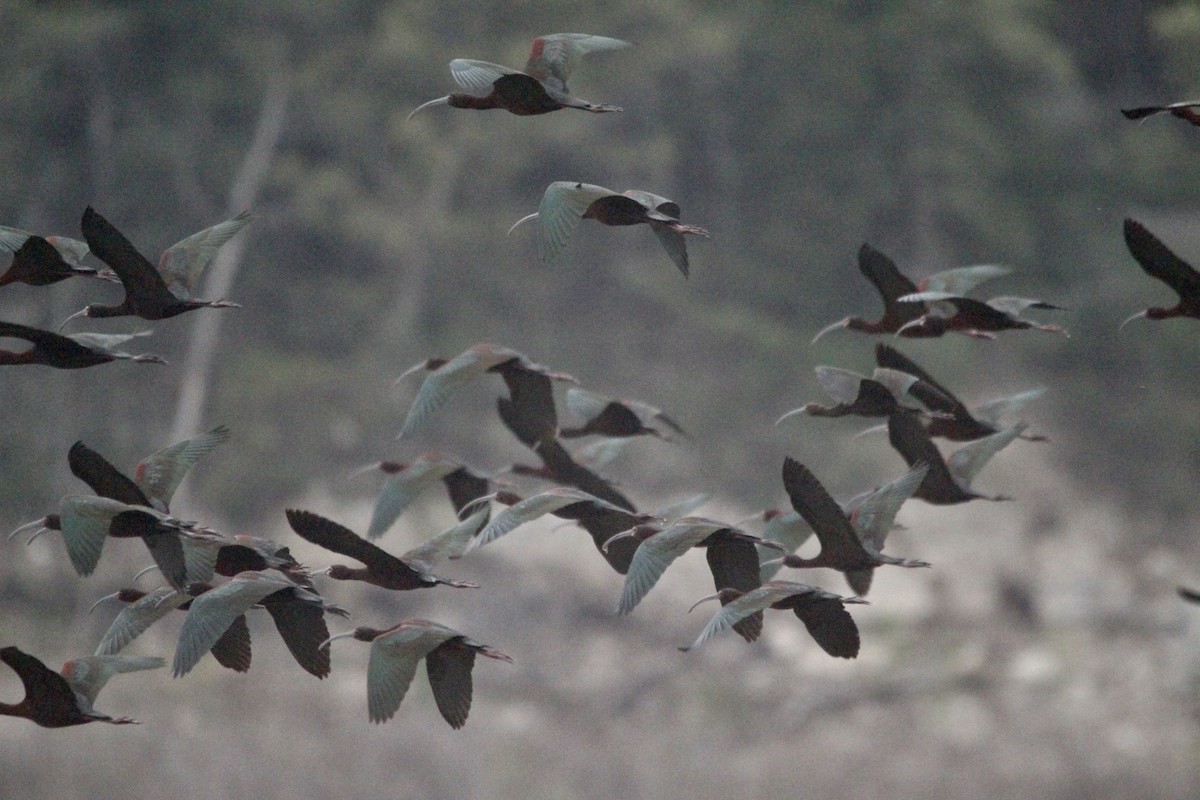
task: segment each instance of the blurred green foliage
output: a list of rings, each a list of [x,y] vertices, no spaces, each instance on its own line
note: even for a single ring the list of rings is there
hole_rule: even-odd
[[[669,475],[633,466],[626,481],[640,503],[660,491],[717,489],[751,506],[778,503],[777,466],[784,453],[821,459],[847,493],[894,476],[902,464],[882,446],[846,442],[844,430],[804,423],[776,430],[770,420],[818,392],[810,369],[818,362],[867,369],[873,342],[847,332],[808,346],[818,328],[848,313],[873,315],[878,303],[852,263],[860,242],[871,241],[915,277],[964,263],[1001,262],[1020,269],[996,293],[1038,295],[1067,306],[1072,339],[1015,334],[993,344],[947,340],[904,347],[971,402],[1045,382],[1052,390],[1029,417],[1052,436],[1063,467],[1166,524],[1196,516],[1200,429],[1194,399],[1200,350],[1192,322],[1146,323],[1115,334],[1118,321],[1168,294],[1140,272],[1120,241],[1121,217],[1142,217],[1185,257],[1200,258],[1197,214],[1200,131],[1165,117],[1133,125],[1118,115],[1119,107],[1188,99],[1200,66],[1200,14],[1192,2],[1092,3],[1025,0],[908,3],[644,3],[278,2],[50,4],[11,0],[0,20],[7,55],[0,65],[0,223],[77,236],[79,213],[92,203],[152,257],[176,239],[222,219],[270,79],[291,82],[286,126],[248,232],[247,259],[229,296],[245,307],[227,313],[204,425],[227,422],[236,439],[197,471],[194,493],[237,525],[281,526],[280,504],[312,482],[340,481],[351,466],[433,445],[491,467],[520,456],[489,412],[491,399],[457,401],[428,439],[402,447],[392,441],[414,386],[390,388],[401,369],[432,354],[452,356],[481,338],[508,344],[602,392],[643,398],[679,417],[697,440],[674,457]],[[67,447],[81,437],[126,467],[165,444],[178,393],[185,338],[196,314],[158,323],[146,348],[174,360],[166,369],[119,364],[72,374],[27,367],[1,373],[0,506],[13,524],[51,510],[59,495],[79,490],[64,464]],[[590,56],[571,82],[580,97],[623,105],[626,113],[597,116],[566,111],[534,118],[436,108],[405,121],[417,104],[455,89],[445,64],[461,56],[521,67],[532,36],[564,29],[630,38],[637,48]],[[547,182],[564,179],[651,190],[679,200],[686,220],[712,229],[712,241],[692,241],[693,278],[683,283],[647,232],[583,225],[556,264],[538,263],[528,228],[504,236],[511,222],[535,209]],[[47,289],[13,286],[0,295],[0,317],[50,327],[83,304],[117,292],[76,280]],[[94,328],[129,331],[145,325],[121,319]]]

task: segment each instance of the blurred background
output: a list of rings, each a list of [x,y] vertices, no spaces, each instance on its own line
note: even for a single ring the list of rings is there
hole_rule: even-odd
[[[1185,259],[1200,260],[1200,129],[1164,115],[1132,124],[1117,109],[1193,99],[1200,67],[1200,7],[1190,0],[831,2],[378,2],[42,3],[0,2],[0,224],[78,237],[80,212],[90,203],[152,258],[182,237],[250,207],[255,218],[201,297],[228,296],[244,308],[193,313],[151,325],[134,319],[73,322],[73,330],[154,331],[132,348],[166,356],[166,368],[119,363],[74,372],[27,366],[0,372],[0,530],[43,516],[84,487],[68,473],[65,452],[79,438],[125,469],[167,444],[224,422],[235,435],[196,468],[171,509],[221,530],[275,537],[315,569],[338,560],[297,541],[282,509],[306,507],[363,532],[379,482],[354,468],[436,448],[488,471],[531,457],[495,418],[499,380],[479,381],[413,441],[394,441],[419,381],[391,385],[410,364],[487,340],[510,346],[598,391],[660,405],[692,434],[681,444],[637,440],[605,472],[643,509],[704,490],[716,496],[700,513],[731,521],[786,502],[778,472],[785,454],[808,464],[839,499],[892,479],[905,468],[882,435],[851,439],[862,421],[775,418],[821,393],[811,369],[819,363],[870,372],[874,340],[848,331],[810,339],[845,314],[877,317],[880,301],[854,265],[858,246],[869,241],[914,278],[967,263],[1002,263],[1016,270],[989,293],[1040,297],[1070,309],[1039,317],[1067,326],[1072,337],[1016,331],[989,343],[955,336],[898,345],[969,403],[1045,385],[1023,416],[1049,443],[1015,442],[980,476],[978,489],[1017,499],[944,508],[909,502],[888,552],[933,562],[932,570],[882,570],[858,619],[864,647],[854,663],[827,658],[791,616],[769,610],[761,643],[729,637],[683,655],[707,616],[683,612],[712,585],[698,553],[682,558],[630,618],[612,615],[621,584],[582,533],[544,523],[439,571],[485,588],[402,593],[323,583],[324,594],[353,611],[355,624],[386,627],[409,615],[440,620],[515,657],[476,665],[476,699],[465,730],[451,731],[436,713],[422,669],[396,719],[380,727],[366,721],[365,644],[335,643],[333,676],[319,683],[292,663],[269,622],[253,619],[254,668],[238,676],[206,661],[178,682],[162,671],[114,680],[97,707],[146,724],[51,731],[1,717],[0,796],[33,798],[106,796],[712,798],[731,796],[1185,798],[1199,794],[1200,628],[1174,588],[1199,585],[1200,329],[1187,319],[1116,326],[1135,311],[1176,301],[1127,254],[1120,220],[1138,218]],[[115,610],[85,611],[147,561],[136,547],[111,547],[93,577],[76,578],[54,537],[5,543],[0,561],[0,637],[54,665],[92,651]],[[535,117],[435,108],[405,121],[419,103],[456,90],[446,64],[457,56],[522,67],[534,35],[570,30],[629,39],[635,49],[589,55],[570,81],[574,95],[624,107],[622,115],[561,112]],[[505,234],[556,179],[649,190],[676,200],[713,238],[690,240],[692,278],[684,281],[648,230],[583,224],[554,264],[538,261],[531,226]],[[10,286],[0,294],[0,319],[51,328],[88,302],[117,302],[120,289],[77,279],[46,288]],[[436,490],[380,542],[397,553],[450,526],[454,515]],[[148,632],[129,652],[171,656],[177,620]],[[842,577],[825,570],[788,575],[845,594]],[[21,683],[2,670],[0,697],[15,703]]]

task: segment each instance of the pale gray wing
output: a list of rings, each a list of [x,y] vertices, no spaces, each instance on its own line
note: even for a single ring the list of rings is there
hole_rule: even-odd
[[[79,266],[83,259],[90,251],[86,242],[66,237],[52,235],[44,237],[58,252],[65,262],[71,266]],[[33,233],[21,229],[12,227],[0,226],[0,251],[15,253]]]
[[[378,495],[366,536],[370,540],[377,539],[389,530],[398,518],[420,494],[460,466],[445,461],[420,457],[385,482]]]
[[[617,614],[624,615],[630,613],[654,586],[673,561],[716,531],[729,526],[722,523],[704,522],[691,522],[694,518],[684,518],[661,531],[643,540],[634,552],[617,609]]]
[[[537,243],[540,257],[545,262],[551,262],[565,245],[591,204],[597,200],[617,194],[609,189],[596,185],[565,181],[557,181],[548,186],[539,205]]]
[[[170,291],[182,299],[188,299],[204,271],[212,261],[221,247],[251,221],[250,211],[244,211],[235,217],[200,231],[174,244],[163,253],[158,264],[158,270]]]
[[[672,523],[686,516],[712,499],[712,492],[705,492],[696,494],[676,503],[658,509],[654,515],[668,523]]]
[[[169,446],[145,458],[135,469],[133,479],[148,499],[157,500],[167,507],[180,482],[190,469],[199,459],[230,438],[230,431],[226,426],[220,425],[207,432]]]
[[[683,650],[693,649],[703,644],[716,635],[730,629],[734,625],[755,613],[765,609],[774,603],[798,592],[794,587],[801,586],[805,589],[810,588],[800,584],[778,581],[752,590],[724,605],[714,614],[694,642]]]
[[[185,595],[168,587],[160,588],[129,604],[120,612],[110,625],[96,649],[95,655],[111,655],[118,652],[144,632],[148,627],[174,609],[184,604],[189,598]]]
[[[683,234],[663,224],[651,219],[649,224],[656,237],[673,262],[685,277],[689,276],[690,268],[685,239]]]
[[[931,275],[920,281],[920,288],[925,291],[943,292],[958,296],[965,296],[968,291],[986,281],[1010,274],[1013,269],[995,264],[980,264],[961,267],[943,271]]]
[[[914,384],[918,382],[919,378],[906,372],[884,367],[880,367],[873,370],[871,379],[883,385],[898,401],[902,401]]]
[[[28,237],[34,235],[33,233],[19,228],[4,226],[0,226],[0,251],[15,253],[23,246]]]
[[[455,59],[450,62],[450,71],[455,82],[466,89],[476,92],[487,92],[495,81],[506,75],[515,74],[520,74],[518,70],[487,62],[467,59]]]
[[[99,692],[112,676],[118,674],[160,668],[165,666],[165,660],[161,657],[113,655],[95,655],[80,657],[69,661],[62,674],[72,689],[86,697],[89,703],[94,703]]]
[[[67,338],[89,347],[104,350],[110,350],[131,340],[136,337],[147,336],[152,333],[150,328],[132,333],[114,333],[80,332],[69,334]]]
[[[490,511],[486,507],[474,513],[466,519],[423,544],[404,553],[400,558],[415,568],[429,573],[440,563],[447,559],[455,559],[464,554],[471,538],[477,534],[488,520]]]
[[[566,81],[577,66],[581,58],[588,52],[621,49],[633,46],[629,42],[609,37],[575,33],[557,33],[538,37],[533,41],[529,58],[525,67],[525,72],[543,81],[549,80],[566,92]]]
[[[90,575],[98,563],[113,516],[132,507],[118,501],[91,495],[65,497],[60,504],[60,528],[68,556],[77,573],[82,576]]]
[[[581,447],[574,451],[572,455],[577,462],[595,471],[599,471],[611,464],[634,439],[634,437],[621,437],[619,438],[602,438]]]
[[[1039,387],[1005,397],[997,398],[979,405],[972,409],[973,415],[978,419],[999,428],[1000,421],[1003,417],[1020,412],[1028,403],[1042,396],[1046,391],[1046,387]]]
[[[913,495],[925,478],[929,468],[927,464],[918,464],[898,478],[863,496],[854,498],[844,509],[863,542],[876,551],[881,551],[887,535],[893,527],[895,518],[903,503]]]
[[[292,582],[260,573],[241,573],[229,581],[194,598],[181,627],[172,669],[176,678],[191,670],[233,623],[240,616],[265,597],[279,590],[296,586]]]
[[[1055,309],[1062,310],[1057,307],[1038,299],[1012,296],[1000,296],[990,298],[986,301],[986,305],[1011,316],[1020,317],[1023,312],[1030,308]]]
[[[862,381],[865,376],[853,371],[822,365],[814,368],[819,383],[827,394],[840,404],[851,405],[857,399]]]
[[[766,525],[759,535],[764,540],[776,542],[792,553],[797,550],[814,535],[812,529],[795,510],[776,515]],[[770,580],[782,567],[778,551],[756,545],[759,555],[760,561],[774,561],[778,563],[760,566],[760,581],[764,583]]]
[[[904,295],[898,298],[898,302],[927,302],[943,302],[962,296],[951,292],[929,290]]]
[[[1024,422],[970,443],[954,452],[947,461],[947,467],[954,479],[963,486],[970,486],[972,481],[992,457],[1019,436],[1027,426]]]
[[[413,403],[409,410],[398,438],[402,439],[410,437],[420,428],[459,390],[494,366],[519,355],[505,348],[484,349],[473,347],[428,374],[423,382]]]
[[[614,399],[579,387],[569,387],[565,394],[565,402],[568,409],[577,417],[586,422],[600,415]]]
[[[180,536],[180,544],[182,548],[186,575],[189,582],[198,582],[207,583],[211,581],[215,572],[215,567],[219,554],[221,544],[219,540],[205,536]]]
[[[520,526],[572,504],[580,502],[589,502],[598,507],[625,513],[629,511],[576,488],[560,486],[545,491],[522,500],[505,509],[495,516],[469,543],[464,552],[469,553],[505,535]]]
[[[371,722],[380,723],[387,721],[396,713],[414,677],[420,660],[440,644],[458,634],[452,631],[450,636],[439,630],[431,630],[422,626],[409,625],[376,638],[372,644],[368,665],[368,711]]]

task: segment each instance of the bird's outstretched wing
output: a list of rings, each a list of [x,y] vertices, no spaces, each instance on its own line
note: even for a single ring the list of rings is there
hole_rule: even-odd
[[[609,37],[574,33],[557,33],[539,37],[533,40],[529,58],[523,71],[541,81],[549,84],[563,92],[567,91],[567,80],[585,54],[593,51],[622,49],[632,46],[629,42]]]

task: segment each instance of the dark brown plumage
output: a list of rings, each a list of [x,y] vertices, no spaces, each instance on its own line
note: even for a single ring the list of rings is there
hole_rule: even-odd
[[[1128,217],[1124,222],[1124,237],[1128,249],[1146,273],[1168,285],[1179,297],[1178,304],[1170,307],[1151,307],[1130,317],[1123,322],[1121,327],[1134,319],[1143,318],[1158,320],[1176,317],[1187,317],[1200,320],[1200,273],[1176,255],[1140,223]]]
[[[328,569],[328,576],[337,580],[357,580],[387,589],[405,591],[443,585],[459,588],[478,588],[476,584],[447,580],[432,574],[425,565],[415,560],[391,555],[338,523],[308,511],[287,509],[285,513],[290,526],[301,538],[331,551],[362,562],[365,566],[361,569],[336,564]]]
[[[121,303],[111,306],[92,304],[68,318],[63,324],[78,316],[97,318],[133,315],[148,320],[161,320],[200,308],[237,307],[237,304],[224,300],[183,299],[171,292],[166,282],[152,263],[143,256],[121,232],[89,206],[84,212],[81,225],[84,236],[92,252],[109,266],[120,280],[125,290],[125,296]]]
[[[57,333],[9,322],[0,322],[0,338],[10,337],[27,341],[33,346],[25,351],[0,350],[0,365],[31,365],[38,364],[60,369],[79,369],[120,360],[129,360],[140,363],[166,363],[162,358],[152,355],[132,355],[91,346]]]

